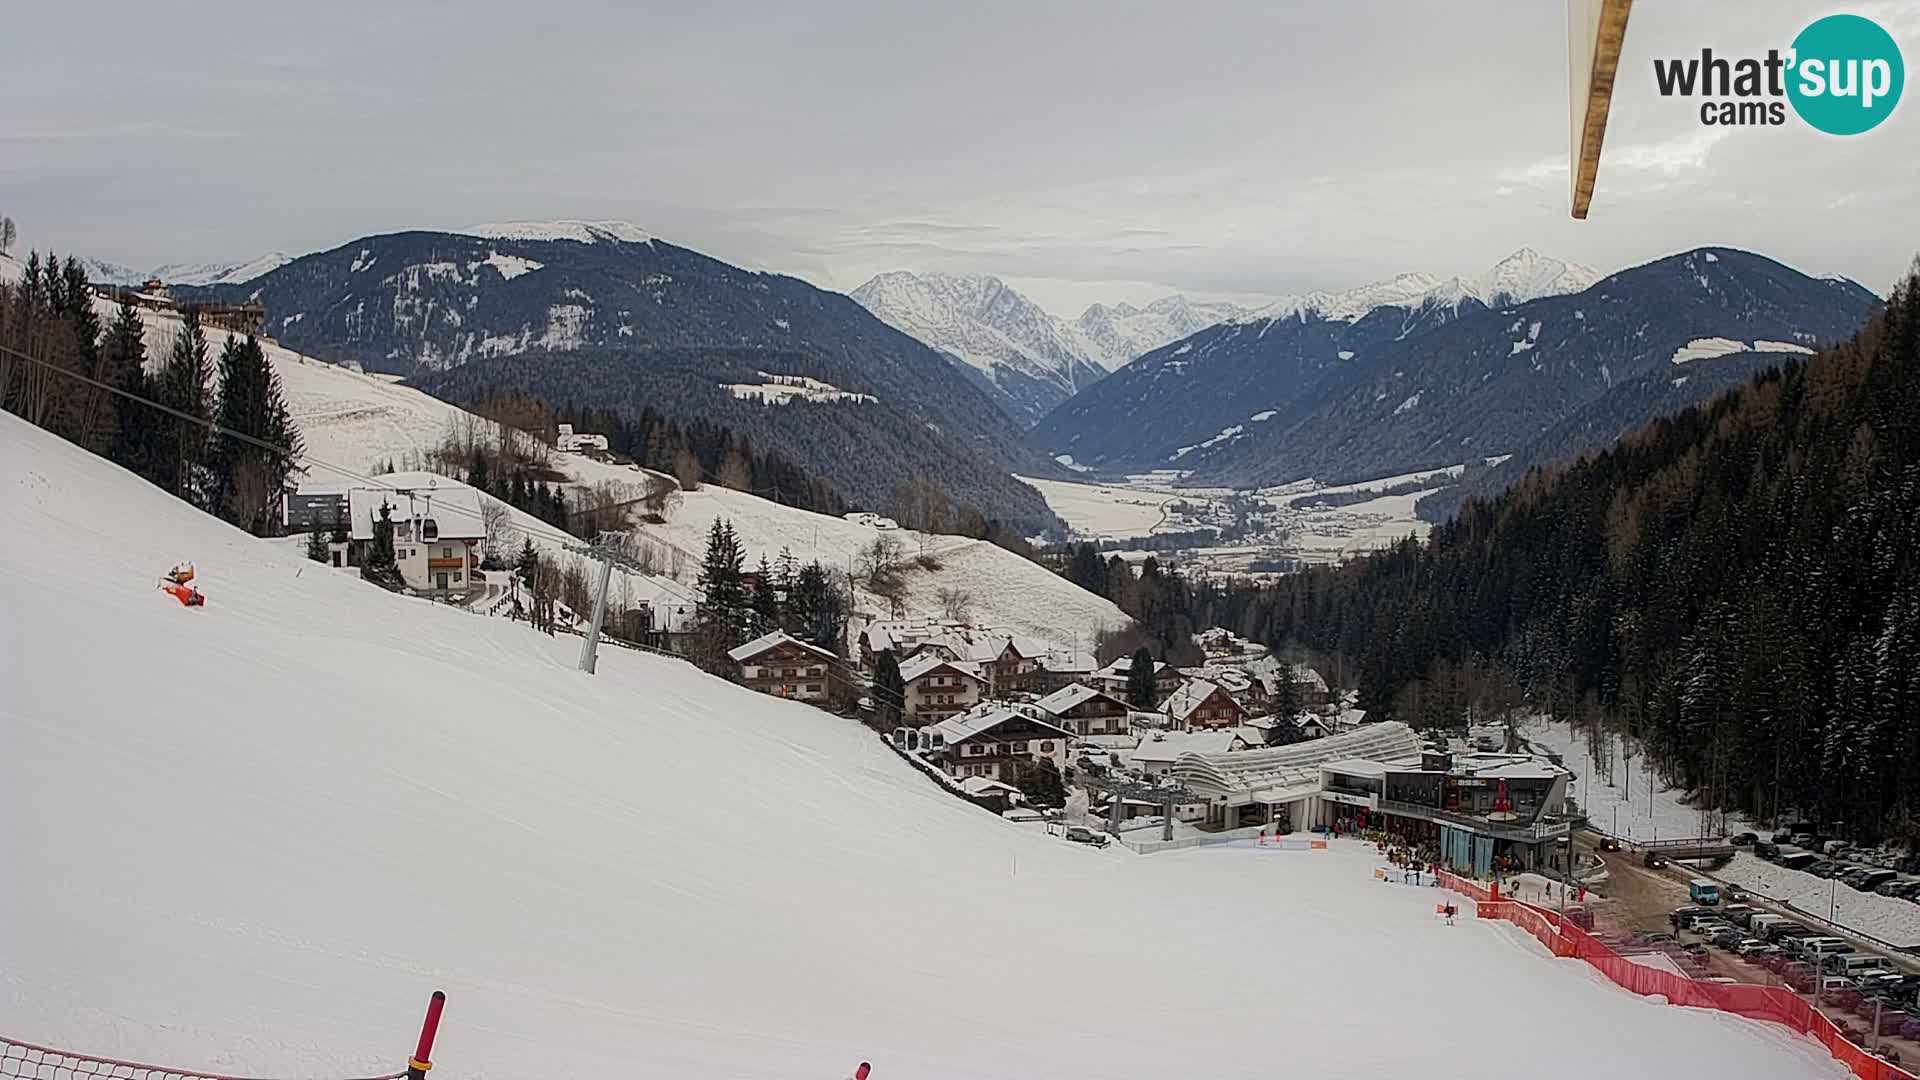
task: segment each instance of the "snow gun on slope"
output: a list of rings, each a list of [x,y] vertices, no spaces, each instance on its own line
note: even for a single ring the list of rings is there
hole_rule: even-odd
[[[173,596],[184,606],[191,607],[204,606],[205,598],[196,587],[191,584],[195,576],[194,565],[188,561],[177,564],[160,578],[159,588]]]

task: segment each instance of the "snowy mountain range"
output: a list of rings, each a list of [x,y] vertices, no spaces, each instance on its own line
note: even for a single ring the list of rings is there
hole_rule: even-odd
[[[1771,364],[1850,335],[1877,308],[1879,298],[1853,281],[1811,278],[1759,255],[1726,248],[1702,248],[1594,279],[1593,272],[1522,250],[1477,278],[1440,281],[1412,273],[1356,290],[1293,297],[1148,353],[1052,411],[1027,437],[1036,450],[1109,475],[1174,467],[1216,485],[1261,486],[1310,477],[1336,483],[1503,457],[1497,471],[1509,481],[1529,467],[1610,441],[1653,417],[1703,399]]]
[[[81,257],[80,262],[87,272],[89,280],[96,284],[135,285],[156,278],[170,285],[201,286],[244,283],[262,276],[292,261],[292,257],[280,252],[270,252],[243,262],[185,263],[167,263],[146,271],[106,260]]]
[[[1307,317],[1352,322],[1383,306],[1428,311],[1439,321],[1453,316],[1470,300],[1486,307],[1581,291],[1599,278],[1598,272],[1523,248],[1474,278],[1411,273],[1345,291],[1309,293],[1284,297],[1257,309],[1172,295],[1143,307],[1094,304],[1072,322],[1048,312],[995,276],[897,271],[877,275],[850,294],[879,318],[947,356],[990,392],[1003,409],[1026,426],[1036,425],[1047,413],[1100,378],[1147,353],[1214,325],[1230,322],[1259,323]]]
[[[454,232],[412,231],[369,236],[300,258],[244,284],[219,284],[181,294],[205,299],[258,302],[268,310],[268,333],[289,348],[402,376],[446,400],[462,402],[505,388],[637,414],[647,407],[686,423],[698,418],[722,425],[826,480],[850,502],[883,510],[902,479],[920,473],[939,477],[952,499],[1033,535],[1056,524],[1037,492],[1011,476],[1052,467],[1025,445],[1022,428],[949,359],[886,324],[847,297],[787,276],[744,269],[676,245],[625,222],[551,221],[480,225]],[[821,394],[769,394],[753,388],[817,388]]]
[[[1600,279],[1601,273],[1590,268],[1542,255],[1525,246],[1476,277],[1442,279],[1426,273],[1403,273],[1386,280],[1338,292],[1316,292],[1285,297],[1231,321],[1254,324],[1277,320],[1313,317],[1331,321],[1354,322],[1383,306],[1411,311],[1432,310],[1455,312],[1469,299],[1485,307],[1522,303],[1543,297],[1581,292]]]
[[[1107,367],[1090,353],[1077,330],[995,277],[983,275],[917,274],[901,271],[878,275],[855,290],[850,296],[883,321],[942,353],[984,388],[1000,406],[1024,426],[1030,426],[1054,406],[1106,375]]]

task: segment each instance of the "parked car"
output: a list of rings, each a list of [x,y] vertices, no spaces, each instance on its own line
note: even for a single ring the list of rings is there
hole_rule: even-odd
[[[1805,872],[1824,878],[1831,878],[1842,872],[1844,868],[1842,864],[1829,860],[1821,859],[1806,867]]]
[[[1758,841],[1758,835],[1753,832],[1742,832],[1730,837],[1729,842],[1735,847],[1747,847],[1754,846]]]
[[[1710,910],[1704,907],[1690,905],[1674,909],[1670,914],[1669,919],[1671,925],[1677,929],[1689,922],[1696,916],[1713,914]]]
[[[1778,858],[1780,854],[1780,848],[1778,844],[1769,842],[1757,842],[1754,846],[1754,854],[1763,860],[1772,861]]]
[[[1780,973],[1784,981],[1795,990],[1804,993],[1810,992],[1814,985],[1815,973],[1812,966],[1803,962],[1795,961],[1784,966]]]
[[[1717,932],[1712,936],[1711,941],[1713,945],[1726,951],[1735,951],[1741,941],[1745,939],[1745,931],[1735,927],[1730,926],[1725,929]]]
[[[1602,838],[1598,846],[1600,851],[1607,852],[1617,852],[1621,850],[1621,846],[1618,838],[1607,836]]]
[[[1865,871],[1856,875],[1846,882],[1857,890],[1865,892],[1874,891],[1880,885],[1895,881],[1898,877],[1893,870],[1875,868]]]
[[[1756,938],[1746,938],[1741,941],[1735,949],[1736,954],[1751,961],[1758,963],[1762,957],[1770,953],[1778,953],[1775,948]]]
[[[1758,909],[1746,904],[1733,904],[1723,909],[1721,915],[1736,926],[1746,927],[1754,914],[1758,913]]]
[[[1065,838],[1071,842],[1086,844],[1099,848],[1105,848],[1111,841],[1111,837],[1104,833],[1097,832],[1084,826],[1070,826],[1065,833]]]
[[[1777,944],[1787,939],[1808,936],[1813,932],[1806,926],[1789,921],[1783,924],[1775,926],[1769,931],[1769,935]]]

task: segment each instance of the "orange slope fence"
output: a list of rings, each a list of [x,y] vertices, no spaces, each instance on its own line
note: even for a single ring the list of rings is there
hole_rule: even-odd
[[[249,1080],[253,1079],[196,1070],[132,1062],[49,1047],[0,1036],[0,1077],[9,1080]],[[360,1080],[423,1080],[432,1066],[430,1056],[445,999],[444,993],[434,991],[414,1054],[403,1070]]]
[[[1581,959],[1620,987],[1643,996],[1661,995],[1673,1005],[1714,1009],[1757,1020],[1782,1024],[1819,1042],[1861,1080],[1920,1080],[1915,1074],[1879,1058],[1849,1040],[1843,1031],[1809,1002],[1786,988],[1753,984],[1729,984],[1705,982],[1629,961],[1576,925],[1551,912],[1513,900],[1499,898],[1497,892],[1475,882],[1442,871],[1441,885],[1476,900],[1476,917],[1506,921],[1522,928],[1546,946],[1554,956]]]

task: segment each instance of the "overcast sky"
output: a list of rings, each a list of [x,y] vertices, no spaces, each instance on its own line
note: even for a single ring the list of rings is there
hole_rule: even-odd
[[[1920,63],[1920,0],[1852,5],[1642,0],[1635,5],[1591,220],[1568,219],[1565,13],[1561,3],[1247,3],[726,3],[168,4],[96,2],[14,5],[0,33],[0,210],[18,220],[22,243],[149,265],[328,249],[368,233],[518,219],[615,218],[734,263],[790,273],[842,291],[890,268],[996,273],[1068,316],[1094,300],[1144,301],[1171,291],[1244,298],[1357,284],[1404,270],[1471,274],[1521,245],[1609,270],[1703,243],[1749,247],[1812,273],[1844,273],[1883,293],[1920,247],[1920,90],[1872,134],[1826,138],[1805,127],[1704,129],[1693,107],[1653,92],[1652,57],[1783,48],[1814,16],[1847,9],[1879,19]]]

